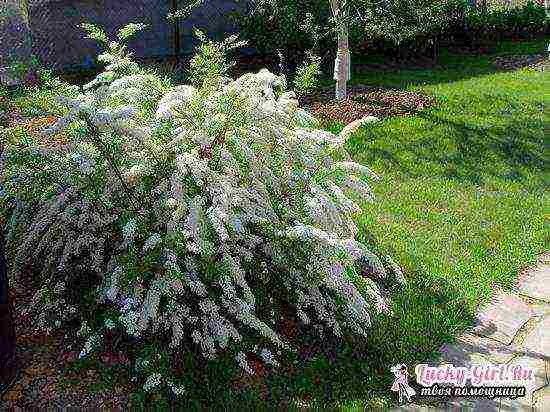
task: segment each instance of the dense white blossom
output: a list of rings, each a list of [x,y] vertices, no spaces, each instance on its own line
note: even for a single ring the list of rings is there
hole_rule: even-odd
[[[169,386],[173,393],[177,396],[181,396],[185,394],[186,393],[186,389],[184,385],[177,386],[171,382],[170,381]]]
[[[236,356],[236,359],[240,367],[247,373],[251,375],[254,375],[254,371],[250,366],[248,363],[246,356],[243,352],[238,352]]]
[[[149,392],[161,385],[163,378],[161,374],[159,373],[154,373],[149,376],[146,380],[143,386],[144,391]]]
[[[162,240],[161,235],[157,233],[154,233],[148,238],[146,240],[143,247],[143,252],[147,252],[147,251],[156,247]]]
[[[183,85],[175,88],[160,99],[156,113],[156,118],[159,120],[169,120],[175,115],[175,111],[181,108],[189,102],[196,90],[191,86]]]
[[[264,348],[261,352],[261,356],[264,361],[265,362],[270,365],[278,366],[278,362],[273,358],[273,354],[268,349]]]
[[[88,133],[67,148],[69,156],[61,158],[52,151],[37,152],[39,156],[63,166],[50,171],[50,195],[43,196],[43,180],[20,168],[9,169],[17,189],[11,194],[14,206],[9,245],[15,252],[15,271],[20,273],[31,260],[41,269],[42,290],[33,297],[33,309],[41,314],[41,322],[60,325],[79,314],[65,301],[66,288],[79,273],[90,270],[102,278],[96,301],[113,305],[120,315],[104,322],[99,328],[118,329],[133,337],[170,333],[169,351],[181,351],[181,342],[190,337],[202,355],[209,359],[234,345],[239,351],[235,359],[246,373],[255,373],[247,363],[244,346],[250,335],[264,348],[260,355],[266,364],[278,365],[272,354],[296,350],[276,328],[274,287],[282,288],[296,309],[300,322],[313,325],[320,335],[329,331],[340,337],[345,333],[366,334],[373,313],[388,309],[385,292],[377,279],[392,275],[398,283],[405,280],[397,265],[387,258],[392,269],[387,274],[380,260],[355,238],[357,230],[352,218],[363,199],[374,200],[373,191],[363,177],[378,178],[369,168],[353,162],[344,149],[345,137],[317,129],[316,119],[299,108],[294,93],[284,91],[285,79],[263,70],[201,89],[181,85],[162,94],[159,83],[148,75],[113,76],[107,72],[77,97],[60,99],[69,112],[48,130],[58,134],[76,121],[89,125]],[[86,356],[101,342],[100,333],[83,321],[80,335],[87,340],[81,356]],[[367,266],[375,269],[377,280],[365,279],[362,292],[346,272],[352,268],[360,273]],[[137,109],[150,89],[157,107],[152,119],[144,120]],[[148,376],[143,389],[152,390],[165,382],[177,395],[185,392],[157,373]],[[258,292],[267,293],[271,307],[265,318],[259,314]],[[280,278],[275,286],[267,286],[276,272]],[[22,195],[31,189],[36,192],[31,200]],[[334,292],[343,299],[344,305],[336,305]],[[89,179],[92,171],[100,175],[96,180]],[[49,303],[45,296],[56,297]],[[105,146],[111,154],[105,157]]]

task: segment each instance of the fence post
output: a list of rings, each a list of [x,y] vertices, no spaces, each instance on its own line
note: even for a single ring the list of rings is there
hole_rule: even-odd
[[[180,32],[179,19],[174,19],[174,48],[175,62],[176,66],[175,68],[177,71],[180,61],[181,45]],[[170,0],[171,2],[172,13],[176,12],[178,8],[178,0]]]

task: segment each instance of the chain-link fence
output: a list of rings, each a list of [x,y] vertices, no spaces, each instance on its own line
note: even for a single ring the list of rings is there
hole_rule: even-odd
[[[93,67],[99,49],[95,42],[84,38],[84,33],[78,26],[83,22],[95,23],[105,29],[109,34],[114,35],[118,29],[130,22],[144,22],[149,26],[137,35],[129,45],[137,58],[162,58],[170,56],[190,54],[197,42],[192,33],[193,26],[202,29],[211,37],[219,39],[235,32],[236,28],[229,15],[244,3],[233,0],[207,0],[195,9],[187,19],[176,23],[167,19],[168,13],[184,7],[190,3],[183,0],[0,0],[0,67],[8,65],[15,59],[24,60],[32,55],[36,56],[42,65],[54,69],[63,69]]]

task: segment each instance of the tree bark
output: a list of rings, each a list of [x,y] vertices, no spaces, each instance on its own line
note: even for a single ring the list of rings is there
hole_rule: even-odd
[[[339,64],[335,92],[337,100],[345,100],[347,97],[347,82],[349,79],[350,62],[350,58],[348,42],[348,36],[347,32],[339,34],[338,39],[338,55],[337,60]]]
[[[337,101],[345,100],[347,97],[347,81],[349,80],[350,68],[350,60],[348,36],[348,23],[343,9],[342,9],[340,0],[330,0],[332,12],[337,25],[337,54],[335,64],[334,80],[336,80],[335,95]]]

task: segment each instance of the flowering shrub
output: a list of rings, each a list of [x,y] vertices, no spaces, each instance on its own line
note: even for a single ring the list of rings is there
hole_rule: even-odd
[[[276,328],[282,300],[292,306],[301,322],[322,333],[367,335],[372,315],[387,310],[386,289],[403,281],[402,274],[390,258],[380,259],[354,238],[358,232],[352,217],[361,211],[356,199],[375,199],[366,179],[378,178],[369,168],[353,162],[343,148],[345,138],[305,125],[294,93],[284,91],[284,80],[265,70],[233,80],[222,77],[216,82],[204,82],[197,88],[185,85],[163,90],[161,81],[152,75],[128,73],[121,76],[114,71],[116,59],[75,97],[59,97],[67,113],[44,131],[45,135],[65,132],[70,140],[64,144],[45,148],[38,139],[23,138],[9,146],[3,155],[4,168],[2,180],[9,204],[8,246],[14,255],[13,277],[31,268],[40,287],[29,309],[39,314],[40,327],[50,331],[72,321],[80,322],[79,336],[83,339],[82,358],[98,350],[107,335],[118,333],[139,341],[151,338],[168,339],[169,345],[136,361],[136,370],[143,373],[145,391],[167,386],[180,396],[186,389],[174,380],[168,368],[155,367],[169,354],[182,354],[189,341],[206,359],[215,359],[221,351],[231,351],[238,365],[247,373],[253,373],[244,353],[255,350],[264,362],[276,368],[283,353],[297,350]],[[144,101],[157,107],[153,116],[143,115]]]

